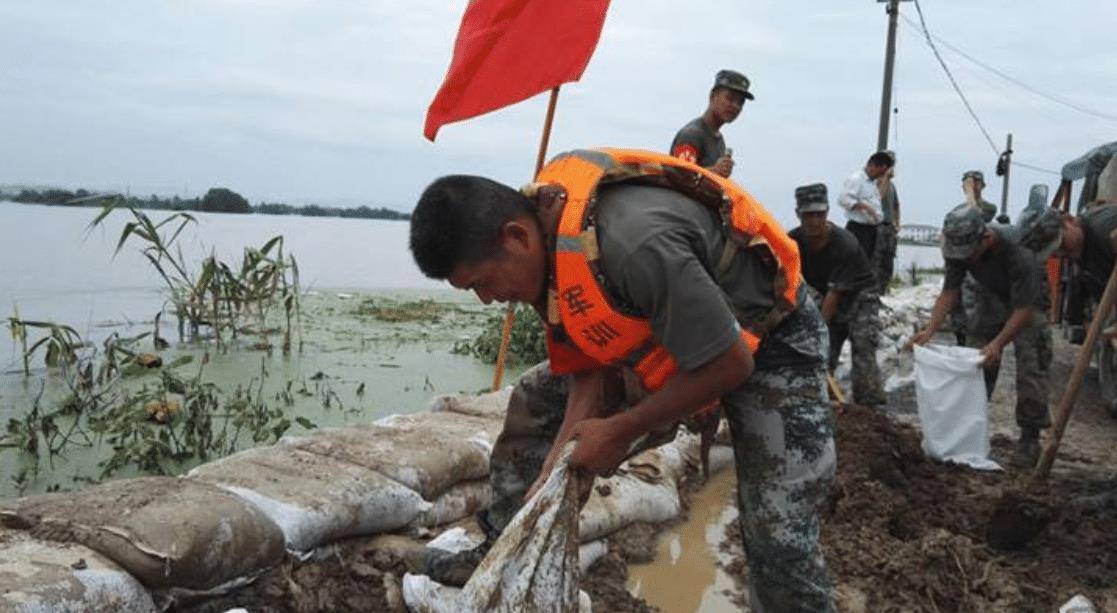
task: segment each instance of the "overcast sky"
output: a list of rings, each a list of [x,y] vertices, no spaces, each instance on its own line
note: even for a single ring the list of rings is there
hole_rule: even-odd
[[[0,182],[130,189],[133,194],[197,195],[213,184],[232,188],[255,202],[263,200],[342,205],[373,204],[409,210],[425,185],[443,173],[477,173],[519,186],[531,173],[545,106],[545,95],[486,116],[444,127],[434,145],[420,136],[425,110],[444,76],[465,0],[303,0],[75,1],[0,2]],[[723,132],[738,162],[734,177],[785,221],[792,220],[793,188],[802,183],[824,181],[833,193],[875,148],[886,28],[884,6],[871,0],[790,2],[775,0],[615,0],[598,47],[581,82],[562,88],[551,151],[602,145],[666,149],[678,127],[702,112],[715,70],[734,67],[750,76],[757,99]],[[967,53],[1045,92],[1109,114],[1117,114],[1117,1],[921,0],[931,31]],[[899,153],[898,180],[906,221],[938,224],[945,209],[961,201],[960,174],[969,167],[984,170],[990,183],[986,199],[1000,203],[1000,180],[992,176],[996,157],[963,108],[918,31],[901,21],[893,103],[899,108],[890,145]],[[999,147],[1011,130],[1020,161],[1054,170],[1096,144],[1117,139],[1117,122],[1088,116],[1040,98],[942,49],[945,58]],[[1010,213],[1019,209],[1031,184],[1058,179],[1016,167],[1012,175]],[[917,21],[914,3],[903,2],[903,14]]]

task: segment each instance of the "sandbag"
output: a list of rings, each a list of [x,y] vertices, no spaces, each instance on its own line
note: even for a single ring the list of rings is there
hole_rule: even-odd
[[[96,551],[122,567],[149,587],[177,587],[206,590],[255,574],[284,558],[284,537],[279,527],[255,506],[217,487],[192,480],[166,477],[145,477],[107,482],[77,492],[31,496],[0,503],[0,519],[6,527],[29,530],[32,536],[60,542],[76,542]]]
[[[420,515],[431,510],[432,505],[411,489],[370,469],[322,455],[281,445],[247,450],[195,468],[188,474],[190,478],[220,486],[256,505],[283,531],[287,549],[296,552],[305,552],[330,541],[347,536],[364,535],[393,530],[407,525]]]
[[[566,466],[572,444],[537,494],[519,511],[496,541],[462,590],[458,591],[442,588],[425,576],[405,575],[403,585],[404,598],[410,610],[422,613],[542,612],[573,611],[579,609],[579,546],[577,528],[580,480]]]
[[[429,412],[451,412],[503,422],[507,411],[507,407],[513,388],[512,386],[506,386],[503,390],[481,394],[464,394],[439,396],[432,401],[429,407]]]
[[[675,442],[643,452],[628,461],[612,477],[596,479],[591,495],[580,513],[579,533],[583,541],[594,540],[612,533],[634,522],[658,523],[672,519],[681,513],[682,507],[678,492],[678,481],[685,470],[684,453],[678,443],[689,439],[677,438]]]
[[[470,515],[487,508],[491,503],[493,494],[490,482],[487,478],[461,482],[453,486],[437,498],[434,502],[429,504],[427,509],[419,514],[410,522],[413,527],[432,527],[452,522]]]
[[[981,470],[999,470],[1001,466],[988,458],[989,444],[987,425],[987,398],[982,369],[982,355],[977,349],[933,344],[914,348],[917,407],[923,435],[922,446],[925,453],[936,459],[961,463]]]
[[[322,455],[372,469],[416,491],[427,501],[433,501],[457,482],[488,477],[491,448],[502,425],[493,420],[446,412],[390,416],[369,424],[319,430],[309,436],[283,439],[284,445]]]
[[[157,610],[150,595],[140,582],[111,561],[92,550],[78,544],[49,542],[34,539],[25,533],[0,529],[0,610],[16,613],[28,613],[45,611],[151,613]]]

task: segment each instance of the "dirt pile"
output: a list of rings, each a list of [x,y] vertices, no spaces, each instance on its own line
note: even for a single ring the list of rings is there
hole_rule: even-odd
[[[823,542],[832,575],[844,590],[864,593],[867,611],[1052,611],[1077,593],[1084,593],[1102,608],[1117,603],[1117,515],[1096,506],[1075,503],[1114,485],[1097,478],[1054,478],[1046,488],[1022,496],[1017,474],[980,472],[927,459],[921,451],[918,432],[872,410],[852,406],[837,419],[839,464],[837,483],[823,529]],[[1026,525],[1005,525],[995,517],[1004,517],[1005,506],[1028,511],[1011,515],[1032,520]],[[1024,545],[1009,553],[989,546],[989,536],[996,544]]]

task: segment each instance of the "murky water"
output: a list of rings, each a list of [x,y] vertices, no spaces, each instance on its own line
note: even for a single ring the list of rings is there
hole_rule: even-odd
[[[649,564],[629,566],[629,591],[667,613],[724,613],[740,611],[740,607],[733,603],[729,594],[735,589],[734,582],[717,563],[721,558],[718,548],[725,535],[725,528],[738,517],[736,510],[729,503],[736,492],[736,478],[731,466],[713,475],[710,481],[692,498],[688,520],[663,531],[659,536],[655,561]]]
[[[423,410],[437,394],[478,391],[491,385],[492,366],[449,351],[456,341],[473,337],[490,314],[500,312],[500,307],[482,307],[473,296],[425,279],[413,264],[406,245],[406,222],[199,214],[198,225],[183,236],[187,261],[198,261],[211,251],[236,260],[245,245],[258,245],[279,233],[298,259],[307,295],[303,297],[304,350],[284,357],[277,333],[268,339],[276,348],[270,352],[252,348],[261,338],[251,336],[224,353],[209,343],[177,344],[161,353],[165,364],[185,355],[194,360],[176,371],[185,378],[196,373],[208,353],[203,379],[216,384],[225,398],[239,387],[259,386],[270,406],[284,406],[288,417],[305,417],[318,426],[371,421],[386,414]],[[127,246],[113,259],[123,214],[104,230],[86,231],[95,210],[0,203],[0,316],[6,317],[17,308],[24,319],[53,321],[73,326],[85,339],[98,344],[111,333],[128,336],[152,330],[152,317],[164,305],[158,277],[133,247]],[[24,414],[37,398],[43,407],[51,407],[69,392],[58,373],[48,373],[37,356],[31,378],[24,377],[14,343],[0,341],[0,425]],[[107,450],[100,447],[72,447],[25,487],[28,493],[52,486],[75,487],[76,480],[95,476]],[[437,317],[386,323],[361,309],[368,300],[399,305],[431,297],[439,303]],[[18,493],[11,476],[29,461],[11,450],[0,449],[0,498]],[[157,383],[157,373],[124,379],[122,388],[130,391]],[[176,339],[175,324],[165,316],[161,328],[163,338]],[[523,368],[511,366],[507,382]],[[156,221],[169,213],[151,211]],[[150,340],[138,348],[152,352]],[[291,391],[282,404],[276,396]],[[291,435],[302,429],[294,424]]]

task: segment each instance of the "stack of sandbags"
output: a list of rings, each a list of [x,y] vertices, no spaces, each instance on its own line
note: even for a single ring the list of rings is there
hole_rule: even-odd
[[[923,328],[929,320],[932,307],[941,289],[941,281],[922,283],[917,286],[900,288],[881,298],[881,308],[879,314],[881,329],[877,359],[885,389],[889,391],[914,381],[912,355],[901,350],[916,330]],[[839,364],[834,373],[836,378],[848,388],[851,362],[851,343],[847,342],[843,348]]]
[[[492,496],[488,481],[490,451],[502,425],[502,409],[507,400],[508,391],[476,397],[444,398],[438,401],[439,412],[389,416],[370,424],[322,429],[305,436],[283,438],[276,446],[245,451],[192,470],[189,478],[219,486],[255,504],[283,530],[288,550],[302,553],[341,537],[391,531],[410,526],[433,526],[453,521],[488,506]]]
[[[193,591],[217,590],[254,576],[283,558],[283,536],[278,527],[257,507],[219,488],[192,480],[164,477],[148,477],[103,483],[74,493],[38,495],[0,503],[0,519],[7,528],[25,530],[34,538],[65,543],[76,543],[93,550],[125,570],[149,588],[181,588]]]

